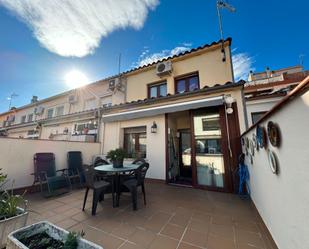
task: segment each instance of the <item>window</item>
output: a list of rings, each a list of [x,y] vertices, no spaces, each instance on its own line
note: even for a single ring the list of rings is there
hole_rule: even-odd
[[[101,103],[101,106],[106,107],[108,107],[112,105],[112,97],[110,96],[106,96],[108,97],[103,97],[100,99]]]
[[[162,83],[157,83],[148,85],[148,98],[166,96],[167,94],[167,83],[165,82],[160,82]]]
[[[124,131],[124,147],[129,158],[146,158],[146,126],[141,126],[143,127],[125,128]]]
[[[96,99],[89,99],[85,101],[85,106],[84,110],[90,110],[96,108]]]
[[[53,116],[54,109],[48,109],[47,112],[47,118],[52,118]]]
[[[64,106],[60,106],[56,108],[56,116],[60,116],[64,114]]]
[[[82,134],[87,133],[91,130],[95,130],[97,129],[97,125],[96,121],[90,121],[86,123],[83,123],[75,124],[74,129],[74,133],[77,134]]]
[[[266,112],[267,111],[263,112],[252,112],[251,115],[252,120],[252,124],[255,124]]]
[[[25,123],[26,121],[26,115],[25,115],[21,117],[21,123]]]
[[[32,122],[33,120],[33,114],[28,114],[28,119],[27,120],[28,122]]]
[[[193,90],[199,89],[199,78],[197,73],[183,77],[175,79],[175,92],[177,93],[181,93],[191,91],[195,91]]]
[[[204,118],[202,118],[202,125],[203,131],[215,131],[220,130],[219,115],[209,115],[208,117]]]

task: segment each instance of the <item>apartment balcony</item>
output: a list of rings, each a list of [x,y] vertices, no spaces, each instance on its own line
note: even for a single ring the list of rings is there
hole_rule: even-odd
[[[29,224],[43,220],[47,220],[63,228],[74,231],[84,231],[86,239],[102,245],[104,249],[114,249],[118,248],[125,249],[157,248],[162,249],[196,249],[200,248],[215,249],[257,249],[276,249],[271,239],[251,201],[240,199],[237,195],[187,188],[171,186],[153,181],[146,181],[147,206],[143,204],[141,194],[138,199],[138,211],[132,211],[131,196],[125,193],[121,195],[119,208],[112,208],[112,199],[110,195],[106,195],[105,200],[98,205],[96,216],[91,216],[91,205],[92,197],[89,193],[85,211],[82,211],[82,207],[84,195],[84,189],[75,190],[68,194],[48,199],[44,198],[38,193],[28,195],[30,215],[28,220]]]

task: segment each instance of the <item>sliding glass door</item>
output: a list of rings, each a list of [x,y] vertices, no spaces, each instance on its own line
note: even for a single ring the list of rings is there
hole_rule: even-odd
[[[195,165],[196,185],[208,187],[213,188],[225,188],[225,171],[224,156],[222,142],[222,131],[219,108],[209,108],[201,110],[193,111],[192,116],[193,127],[194,147],[193,154]]]

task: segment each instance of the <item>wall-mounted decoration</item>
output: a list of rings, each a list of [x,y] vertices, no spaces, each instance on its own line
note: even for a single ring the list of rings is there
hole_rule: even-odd
[[[257,137],[255,133],[252,134],[252,139],[254,146],[254,148],[257,150],[255,151],[259,151],[259,146],[257,141]]]
[[[255,153],[255,149],[254,144],[252,140],[249,141],[249,142],[250,153],[253,157]]]
[[[253,166],[253,156],[254,155],[250,154],[250,161]]]
[[[279,165],[278,164],[278,160],[274,152],[270,150],[268,150],[268,158],[269,164],[271,169],[274,174],[278,174]]]
[[[249,149],[249,138],[247,136],[245,139],[245,145],[246,149]]]
[[[269,121],[267,125],[267,134],[271,144],[275,147],[279,147],[281,142],[281,138],[280,133],[279,126],[271,121]]]
[[[267,148],[267,136],[265,128],[261,126],[257,125],[256,130],[257,144],[259,147],[260,148]]]
[[[245,144],[245,138],[243,136],[241,139],[241,145],[244,146]]]

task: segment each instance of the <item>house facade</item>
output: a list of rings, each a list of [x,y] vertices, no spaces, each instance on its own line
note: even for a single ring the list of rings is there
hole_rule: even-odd
[[[309,71],[305,71],[302,66],[294,66],[292,67],[284,68],[276,70],[271,70],[268,68],[263,72],[250,72],[249,76],[244,88],[244,92],[246,100],[247,113],[249,126],[257,122],[259,118],[260,118],[293,89],[296,86],[308,75],[309,75]]]
[[[170,184],[184,185],[221,191],[233,191],[233,172],[237,166],[237,157],[241,150],[240,135],[246,128],[245,108],[243,94],[243,82],[234,83],[230,49],[231,39],[202,46],[180,54],[140,67],[125,72],[113,77],[94,83],[82,88],[74,90],[13,110],[0,116],[5,121],[1,131],[4,135],[18,137],[26,137],[23,132],[34,130],[38,133],[37,138],[59,140],[89,141],[91,135],[93,140],[101,143],[101,154],[106,154],[109,150],[121,147],[125,149],[129,160],[139,157],[146,158],[151,166],[147,177],[163,180]],[[9,115],[15,115],[14,122],[7,125],[6,121]],[[44,110],[41,115],[35,115],[36,111],[41,105]],[[30,119],[33,112],[34,118]]]
[[[222,60],[221,43],[216,43],[195,49],[184,54],[163,60],[125,73],[126,81],[126,102],[120,105],[116,105],[103,109],[104,137],[102,141],[103,154],[116,147],[124,147],[127,152],[129,158],[141,157],[145,158],[150,162],[149,177],[164,180],[168,183],[211,189],[221,191],[233,191],[233,171],[237,165],[237,156],[240,150],[239,143],[239,133],[245,130],[245,120],[242,90],[243,83],[233,83],[233,73],[230,55],[230,39],[224,42],[226,61]],[[157,72],[162,63],[169,69],[167,73],[163,75]]]

